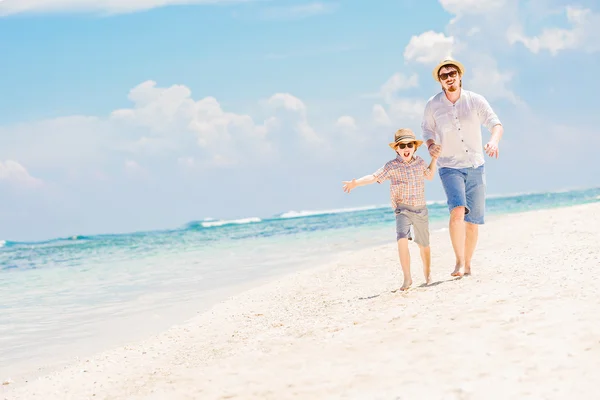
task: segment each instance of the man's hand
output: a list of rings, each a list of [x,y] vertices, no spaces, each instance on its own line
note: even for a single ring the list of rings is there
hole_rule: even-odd
[[[437,158],[440,156],[441,152],[441,146],[436,144],[434,144],[429,147],[428,146],[429,153],[432,158]]]
[[[424,174],[427,179],[431,179],[432,175],[433,175],[431,170],[432,169],[428,168],[426,170],[425,168]]]
[[[357,186],[356,179],[352,179],[351,181],[343,181],[344,186],[343,187],[344,192],[350,193],[351,191],[352,190]]]
[[[497,142],[492,140],[485,145],[485,151],[488,156],[498,158],[499,154],[499,149],[498,144]]]

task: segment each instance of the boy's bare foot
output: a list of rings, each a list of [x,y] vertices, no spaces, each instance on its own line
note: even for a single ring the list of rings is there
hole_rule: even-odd
[[[424,265],[423,270],[425,278],[426,285],[429,285],[431,282],[431,271],[430,267],[425,267]]]
[[[455,269],[451,274],[451,276],[455,276],[460,277],[464,275],[465,269],[462,265],[457,265],[456,264]]]
[[[401,291],[405,291],[409,289],[412,284],[412,280],[405,280],[403,284],[400,289]]]

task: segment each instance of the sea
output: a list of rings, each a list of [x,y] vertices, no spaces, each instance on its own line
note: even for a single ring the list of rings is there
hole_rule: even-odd
[[[333,261],[342,253],[393,242],[395,238],[395,218],[389,204],[315,211],[290,211],[267,218],[251,217],[233,220],[196,220],[176,229],[89,236],[76,235],[39,242],[18,242],[0,239],[0,381],[35,376],[96,352],[143,338],[183,322],[228,297],[273,278]],[[491,218],[504,214],[600,202],[600,187],[554,192],[488,196],[485,213]],[[431,231],[447,229],[448,210],[444,201],[428,203]]]

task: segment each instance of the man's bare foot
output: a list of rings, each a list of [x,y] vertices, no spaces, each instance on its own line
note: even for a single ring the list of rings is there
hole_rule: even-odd
[[[455,276],[460,277],[464,275],[465,270],[463,266],[461,265],[456,265],[455,269],[451,274],[451,276]]]
[[[470,267],[465,267],[464,272],[464,276],[469,276],[471,275],[471,271]]]
[[[431,276],[425,276],[425,285],[428,285],[432,283],[432,279]]]
[[[412,280],[405,280],[403,284],[400,289],[401,291],[405,291],[409,289],[412,284]]]

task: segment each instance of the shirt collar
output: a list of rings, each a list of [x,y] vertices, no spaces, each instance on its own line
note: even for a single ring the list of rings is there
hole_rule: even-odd
[[[396,157],[396,160],[402,164],[412,164],[416,159],[414,153],[411,160],[407,162],[404,161],[401,155],[398,154]]]
[[[441,92],[443,102],[448,105],[458,104],[461,100],[463,98],[464,92],[462,87],[460,90],[460,95],[456,103],[452,103],[447,97],[444,91]]]

